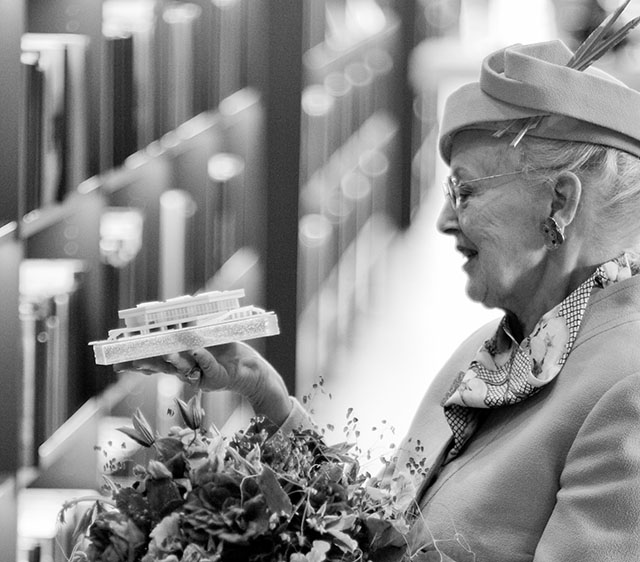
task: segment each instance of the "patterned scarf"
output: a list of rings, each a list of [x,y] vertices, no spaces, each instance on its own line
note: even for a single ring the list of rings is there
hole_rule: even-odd
[[[449,459],[458,455],[478,426],[483,409],[494,408],[518,403],[535,394],[557,376],[573,347],[592,289],[597,286],[602,288],[640,273],[640,261],[637,255],[624,254],[619,257],[602,265],[584,282],[559,304],[542,316],[529,336],[518,344],[510,333],[507,315],[503,318],[495,335],[484,343],[467,370],[459,373],[443,402],[444,412],[453,434],[453,446],[448,455]]]

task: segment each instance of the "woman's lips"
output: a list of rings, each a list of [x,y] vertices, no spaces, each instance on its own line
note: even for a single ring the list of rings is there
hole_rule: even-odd
[[[463,246],[458,245],[456,249],[459,252],[468,260],[470,260],[477,256],[478,252],[470,248]]]

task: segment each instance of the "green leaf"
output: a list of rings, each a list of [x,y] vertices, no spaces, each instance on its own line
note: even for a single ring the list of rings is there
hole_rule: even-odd
[[[155,444],[160,460],[167,460],[185,451],[181,440],[174,437],[162,437],[156,440]]]
[[[292,514],[293,510],[292,502],[278,481],[274,472],[269,466],[264,465],[262,471],[259,475],[257,480],[260,488],[267,502],[269,509],[274,513],[289,516]]]
[[[90,526],[93,522],[96,516],[98,501],[95,504],[85,510],[82,516],[78,522],[73,532],[72,539],[73,543],[78,542],[81,537],[87,534],[88,530]]]
[[[162,462],[154,460],[150,460],[148,464],[147,469],[148,473],[152,479],[158,480],[165,479],[172,479],[172,474],[170,471]]]
[[[146,488],[147,498],[151,511],[156,518],[162,518],[181,506],[184,502],[177,485],[171,478],[164,478],[162,479],[150,479],[146,481]]]
[[[399,547],[406,546],[406,529],[401,528],[391,521],[381,519],[378,517],[368,517],[365,522],[367,528],[372,539],[371,543],[374,549],[381,549],[390,546]]]
[[[356,514],[345,514],[338,516],[329,516],[325,517],[326,527],[328,531],[343,531],[348,530],[353,528],[357,520]]]
[[[337,546],[342,550],[346,552],[354,552],[358,548],[358,544],[356,540],[352,539],[349,535],[341,531],[333,529],[327,529],[327,533],[334,537]]]

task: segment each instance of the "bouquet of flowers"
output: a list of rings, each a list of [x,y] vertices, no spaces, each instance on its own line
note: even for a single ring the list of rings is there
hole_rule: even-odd
[[[269,430],[266,420],[254,419],[246,430],[226,439],[215,427],[203,428],[204,414],[197,395],[187,402],[175,400],[186,426],[172,428],[166,436],[157,436],[139,410],[132,416],[133,426],[119,429],[149,451],[147,465],[134,468],[134,484],[124,486],[107,479],[109,494],[95,498],[79,498],[64,505],[59,517],[63,523],[66,509],[83,501],[91,501],[75,531],[70,562],[267,562],[297,562],[399,560],[406,556],[410,523],[406,509],[413,496],[413,488],[399,476],[385,484],[363,472],[350,444],[327,445],[316,429],[302,429],[287,435]]]

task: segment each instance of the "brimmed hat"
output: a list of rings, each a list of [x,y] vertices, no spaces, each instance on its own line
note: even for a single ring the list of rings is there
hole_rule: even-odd
[[[470,83],[456,90],[446,101],[439,142],[440,153],[445,161],[449,164],[453,137],[462,130],[479,129],[495,130],[489,123],[544,116],[535,127],[527,130],[526,135],[543,138],[593,143],[617,148],[640,157],[640,94],[605,72],[590,67],[582,71],[566,66],[573,54],[562,41],[556,40],[529,45],[514,45],[495,52],[484,59],[479,82]],[[510,131],[516,135],[525,122],[521,122]]]

